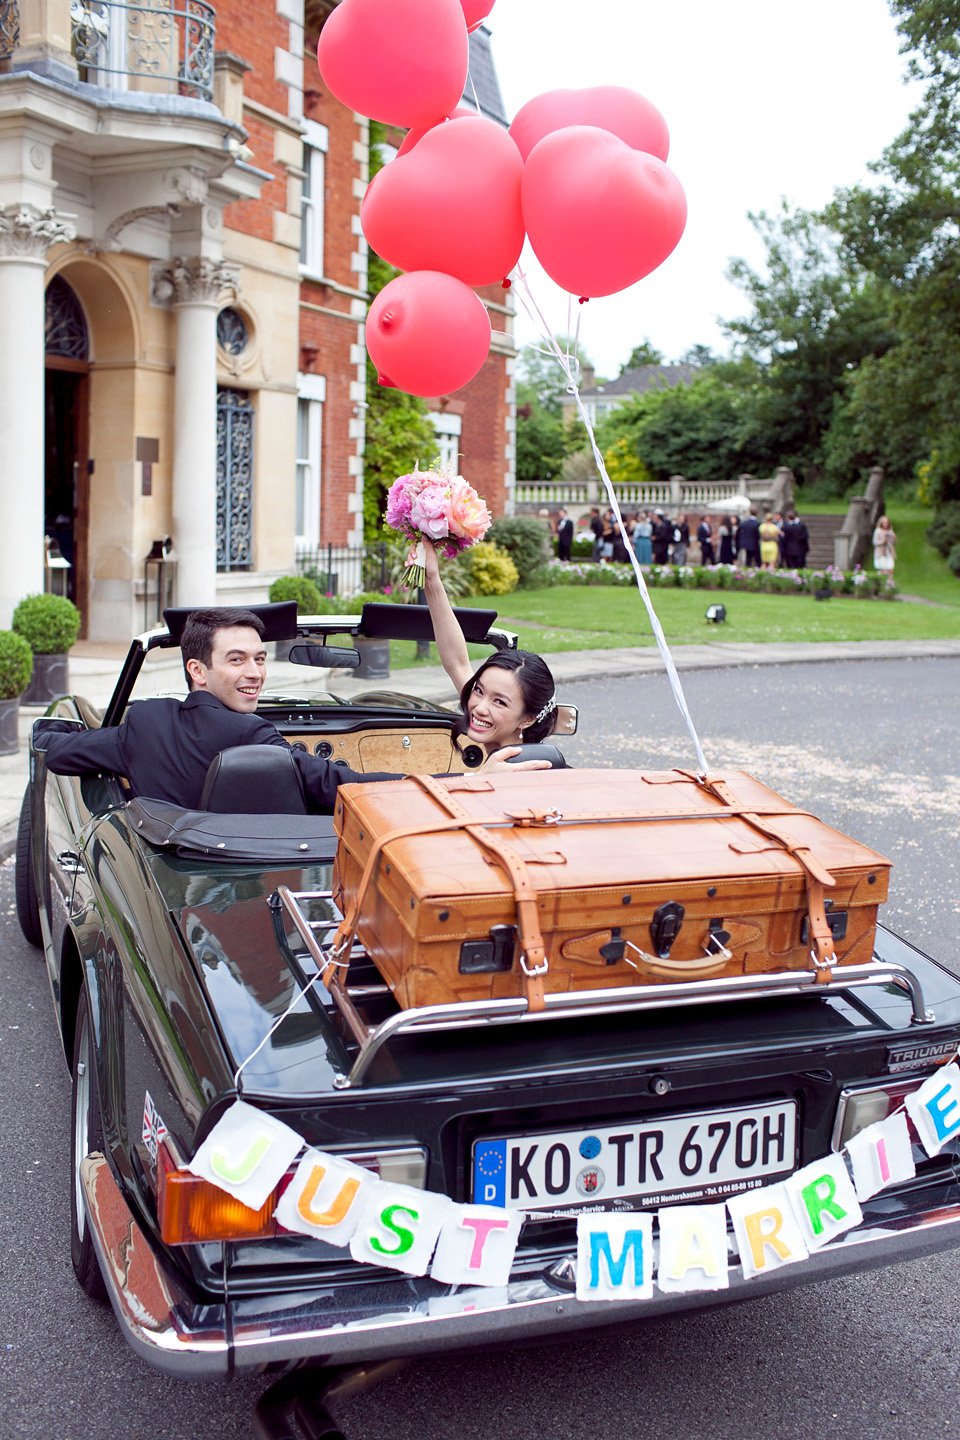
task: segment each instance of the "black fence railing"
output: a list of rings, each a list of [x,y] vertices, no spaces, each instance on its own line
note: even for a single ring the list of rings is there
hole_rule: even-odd
[[[299,551],[297,555],[297,571],[313,580],[323,595],[346,598],[364,591],[382,591],[391,581],[392,568],[389,548],[383,541],[370,546],[352,547],[326,545],[316,549]]]

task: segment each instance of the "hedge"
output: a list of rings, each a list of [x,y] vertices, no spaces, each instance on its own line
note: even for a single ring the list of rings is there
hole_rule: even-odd
[[[859,567],[846,572],[830,566],[825,569],[786,569],[768,570],[730,565],[696,566],[666,564],[641,567],[648,588],[671,588],[713,590],[731,590],[751,593],[806,594],[827,590],[833,595],[849,595],[859,598],[893,599],[898,588],[887,574],[866,571]],[[632,565],[614,562],[586,563],[550,561],[543,580],[546,585],[630,586],[636,583]]]

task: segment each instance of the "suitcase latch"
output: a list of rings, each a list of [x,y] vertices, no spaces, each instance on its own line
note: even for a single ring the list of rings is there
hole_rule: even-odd
[[[667,958],[681,928],[685,913],[683,905],[675,901],[667,901],[655,911],[651,921],[650,928],[654,952],[661,959]]]
[[[842,941],[846,937],[848,921],[848,913],[844,911],[834,911],[832,907],[833,901],[825,897],[824,902],[827,923],[834,941]],[[800,937],[800,944],[807,944],[809,931],[809,917],[804,915],[801,922]]]
[[[489,939],[482,941],[466,941],[461,945],[459,961],[459,973],[465,974],[508,972],[513,968],[517,930],[515,925],[501,924],[490,928]]]

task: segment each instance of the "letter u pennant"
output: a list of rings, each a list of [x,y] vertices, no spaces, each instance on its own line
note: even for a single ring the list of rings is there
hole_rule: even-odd
[[[371,1190],[378,1182],[373,1172],[340,1158],[311,1149],[304,1155],[290,1184],[281,1197],[274,1214],[279,1223],[287,1230],[309,1235],[340,1247],[347,1245],[356,1229]]]

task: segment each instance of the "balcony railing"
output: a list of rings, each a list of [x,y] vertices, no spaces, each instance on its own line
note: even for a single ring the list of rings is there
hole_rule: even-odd
[[[215,38],[215,10],[204,0],[182,0],[178,5],[165,0],[152,0],[151,4],[134,3],[130,0],[73,0],[71,7],[72,45],[82,80],[108,87],[212,99]]]
[[[0,60],[6,59],[11,55],[19,40],[19,13],[17,0],[0,0]]]
[[[71,0],[71,46],[81,81],[115,89],[212,99],[215,40],[215,9],[203,0],[152,0],[148,5],[131,0]],[[19,41],[19,14],[17,0],[0,0],[0,61],[11,57]]]

